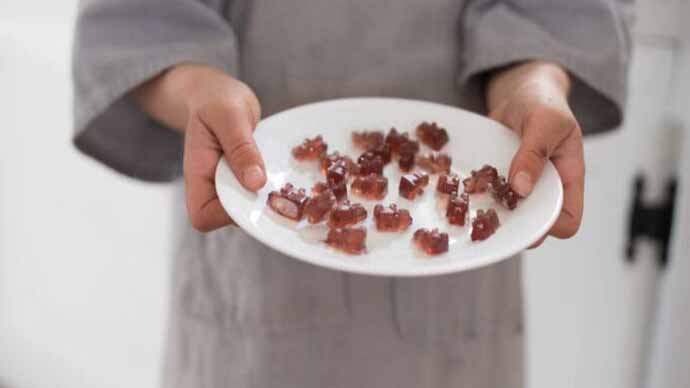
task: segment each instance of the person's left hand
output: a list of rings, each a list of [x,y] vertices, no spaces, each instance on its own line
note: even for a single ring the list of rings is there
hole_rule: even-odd
[[[494,75],[489,81],[487,92],[487,103],[491,117],[512,129],[521,137],[521,144],[512,161],[509,172],[509,180],[512,188],[520,195],[525,197],[529,195],[542,172],[547,160],[552,160],[562,180],[564,192],[563,208],[549,235],[559,238],[569,238],[576,234],[580,226],[583,210],[585,164],[581,130],[569,106],[567,99],[570,87],[570,80],[566,71],[560,66],[554,63],[539,61],[531,61],[513,66]],[[530,248],[539,246],[547,236],[544,236]]]

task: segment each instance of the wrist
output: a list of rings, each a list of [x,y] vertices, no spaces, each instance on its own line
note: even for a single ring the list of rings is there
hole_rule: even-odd
[[[169,69],[164,76],[165,80],[167,92],[171,95],[176,96],[180,99],[180,105],[184,107],[187,112],[191,112],[200,106],[207,100],[210,92],[217,89],[231,78],[221,71],[206,65],[190,64],[180,64]]]
[[[182,131],[186,126],[192,107],[201,96],[200,91],[204,89],[203,84],[210,83],[204,80],[211,71],[222,73],[207,66],[191,64],[181,64],[170,67],[154,78],[136,88],[132,94],[142,110],[164,125]]]
[[[560,65],[554,62],[535,60],[514,65],[497,72],[488,80],[486,97],[487,99],[487,104],[490,110],[496,107],[502,102],[509,98],[517,92],[526,89],[530,89],[553,96],[555,95],[567,99],[571,86],[571,80],[567,71]]]
[[[176,95],[182,96],[185,109],[188,115],[200,109],[208,104],[220,104],[232,109],[246,109],[254,125],[259,121],[261,113],[259,101],[252,90],[247,85],[222,71],[209,66],[192,64],[177,66],[171,69],[171,87]]]

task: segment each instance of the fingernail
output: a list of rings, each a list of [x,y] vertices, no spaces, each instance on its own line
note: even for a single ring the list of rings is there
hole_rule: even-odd
[[[255,165],[249,167],[242,172],[242,180],[247,188],[257,189],[263,184],[264,178],[264,174],[262,169],[259,166]]]
[[[524,197],[528,196],[531,192],[533,188],[533,183],[531,177],[525,171],[519,171],[514,177],[512,183],[513,188],[520,196]]]

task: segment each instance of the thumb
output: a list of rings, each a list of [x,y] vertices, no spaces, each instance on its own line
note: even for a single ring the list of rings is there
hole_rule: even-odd
[[[523,197],[529,195],[540,177],[547,162],[555,151],[571,131],[573,120],[561,114],[547,110],[529,114],[521,122],[521,127],[517,131],[521,136],[521,144],[512,161],[509,174],[511,186],[516,193]]]
[[[534,187],[535,182],[539,179],[549,156],[542,148],[534,144],[526,144],[523,142],[514,157],[511,164],[510,171],[510,182],[511,186],[516,193],[522,197],[526,197],[530,194]]]
[[[257,118],[242,104],[235,106],[231,104],[221,104],[209,107],[200,118],[204,123],[215,135],[223,151],[224,156],[234,174],[245,188],[251,191],[257,191],[266,184],[266,177],[264,161],[253,138],[253,132]]]

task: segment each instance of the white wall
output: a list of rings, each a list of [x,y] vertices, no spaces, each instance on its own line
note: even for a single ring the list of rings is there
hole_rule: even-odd
[[[142,184],[120,177],[79,155],[70,144],[71,116],[68,57],[75,0],[41,3],[39,15],[35,13],[37,3],[0,1],[0,216],[0,386],[12,388],[153,387],[157,385],[167,303],[167,286],[171,245],[170,187]]]

